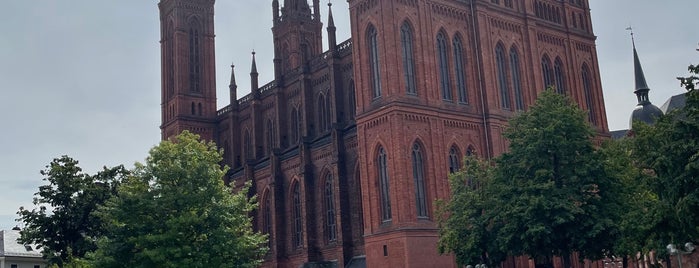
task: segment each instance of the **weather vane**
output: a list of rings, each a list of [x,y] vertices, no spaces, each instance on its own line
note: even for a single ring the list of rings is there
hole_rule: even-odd
[[[632,40],[632,44],[636,45],[635,44],[634,37],[633,28],[630,26],[625,29],[628,31],[630,31],[631,38]]]

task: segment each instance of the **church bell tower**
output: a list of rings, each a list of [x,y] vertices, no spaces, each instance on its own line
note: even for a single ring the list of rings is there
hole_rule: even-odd
[[[203,139],[210,140],[214,139],[216,111],[214,38],[214,6],[215,0],[160,0],[159,4],[161,27],[161,45],[162,95],[161,99],[162,119],[161,130],[163,140],[177,135],[185,130],[201,135]]]
[[[306,64],[306,62],[322,53],[322,24],[320,17],[319,0],[313,0],[313,7],[309,5],[307,0],[284,0],[281,9],[278,0],[273,0],[273,32],[275,52],[275,73],[276,78],[283,74],[293,70]]]

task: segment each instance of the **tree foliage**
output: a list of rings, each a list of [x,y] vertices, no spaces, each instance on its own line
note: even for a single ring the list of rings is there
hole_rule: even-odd
[[[493,170],[492,163],[478,159],[474,156],[467,156],[464,160],[464,168],[450,175],[449,182],[451,193],[449,202],[438,202],[439,215],[444,215],[439,218],[440,234],[438,249],[440,253],[452,252],[455,256],[457,263],[461,266],[472,264],[486,264],[490,266],[500,261],[503,254],[497,254],[498,250],[492,247],[493,236],[489,231],[491,219],[488,218],[489,214],[484,213],[489,207],[486,190],[489,186]]]
[[[585,120],[587,113],[571,103],[568,98],[548,90],[542,93],[530,110],[512,119],[505,136],[510,142],[509,151],[497,159],[497,167],[493,183],[496,188],[492,192],[492,198],[496,200],[493,212],[495,221],[503,225],[496,235],[502,248],[514,255],[529,255],[538,262],[548,264],[553,256],[569,257],[575,251],[582,257],[598,258],[612,248],[612,244],[617,236],[614,226],[615,218],[611,217],[618,208],[619,182],[605,172],[601,155],[596,151],[592,140],[594,132]]]
[[[632,157],[633,139],[624,138],[617,140],[610,140],[605,142],[600,149],[600,153],[603,155],[605,171],[611,176],[616,176],[621,185],[619,193],[621,205],[620,209],[616,211],[617,217],[616,224],[621,236],[615,241],[614,249],[610,253],[615,256],[622,256],[628,265],[628,257],[635,257],[638,252],[647,253],[653,250],[654,246],[649,239],[650,231],[655,219],[649,216],[652,207],[656,206],[658,201],[657,195],[651,191],[648,186],[650,176],[636,165]]]
[[[689,65],[690,76],[686,78],[680,78],[681,83],[688,91],[686,95],[686,107],[670,112],[658,119],[654,125],[636,124],[633,129],[634,135],[633,157],[639,167],[645,170],[650,178],[648,182],[650,189],[658,198],[657,204],[651,207],[648,216],[654,218],[650,237],[658,249],[664,249],[664,245],[671,243],[683,243],[689,241],[696,242],[699,237],[699,93],[695,90],[699,83],[699,66]]]
[[[580,257],[598,258],[610,251],[619,234],[614,224],[616,220],[614,212],[621,209],[619,198],[620,183],[617,177],[609,175],[604,167],[603,156],[593,145],[594,132],[585,120],[587,114],[561,95],[548,90],[542,93],[530,110],[514,117],[504,135],[510,143],[508,152],[495,159],[495,167],[491,175],[473,173],[492,177],[474,192],[467,187],[459,187],[459,181],[453,180],[454,196],[447,205],[450,220],[462,222],[466,227],[454,228],[457,224],[443,226],[441,241],[446,243],[455,237],[466,239],[443,250],[463,255],[474,250],[480,255],[487,255],[491,262],[499,262],[505,254],[514,256],[527,255],[533,258],[537,264],[545,267],[552,265],[552,256],[562,256],[569,266],[571,253],[578,252]],[[474,207],[463,207],[456,203],[464,196],[468,197],[466,203]],[[478,195],[484,199],[476,202],[468,199],[471,195]],[[474,256],[468,254],[465,260],[474,265]],[[482,214],[478,215],[479,204],[484,204]]]
[[[99,214],[104,220],[108,231],[105,237],[98,242],[99,250],[91,257],[96,267],[256,267],[266,252],[266,236],[253,232],[249,214],[256,206],[255,200],[247,198],[245,189],[233,194],[231,189],[224,184],[222,179],[228,168],[220,168],[221,154],[213,143],[200,142],[198,136],[185,131],[172,141],[164,141],[151,150],[145,164],[138,164],[133,172],[118,189],[118,195],[108,201]]]
[[[34,194],[33,204],[38,207],[31,210],[20,207],[18,213],[19,219],[25,226],[21,233],[20,243],[34,243],[40,246],[50,262],[60,266],[74,257],[79,258],[96,249],[94,240],[104,233],[100,220],[94,213],[101,204],[114,195],[116,186],[128,172],[121,166],[106,168],[94,175],[85,174],[78,165],[78,161],[66,156],[55,159],[40,172],[47,184],[39,187],[39,191]]]

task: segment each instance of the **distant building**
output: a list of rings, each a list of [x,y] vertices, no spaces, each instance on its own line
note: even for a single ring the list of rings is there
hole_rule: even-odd
[[[612,131],[610,133],[612,139],[619,139],[627,136],[635,121],[651,125],[654,124],[659,117],[672,111],[683,108],[686,102],[686,94],[684,93],[673,96],[670,98],[659,108],[650,102],[649,93],[650,90],[647,84],[645,77],[635,45],[633,43],[634,70],[635,80],[635,88],[634,92],[637,96],[638,104],[632,112],[629,123],[629,129],[624,129]]]
[[[459,169],[464,155],[475,154],[488,158],[502,154],[509,146],[502,134],[510,118],[532,105],[541,91],[550,86],[579,104],[600,136],[609,136],[588,0],[349,0],[350,25],[351,39],[337,43],[332,13],[328,10],[326,33],[323,28],[320,0],[271,0],[270,18],[273,22],[274,64],[274,80],[260,85],[254,53],[250,70],[251,94],[239,98],[235,74],[231,69],[230,98],[228,106],[216,108],[214,0],[160,0],[162,89],[162,139],[168,139],[185,130],[200,134],[204,139],[215,141],[224,151],[224,163],[232,168],[225,181],[238,186],[250,180],[261,204],[254,216],[254,228],[270,235],[270,251],[262,267],[457,267],[453,257],[437,254],[438,228],[435,200],[449,198],[448,174]],[[504,267],[529,267],[528,259],[509,259]],[[257,25],[231,25],[231,27],[253,27]],[[217,11],[216,16],[226,16],[224,11]],[[321,51],[325,41],[329,51]]]
[[[0,268],[43,268],[47,266],[47,262],[43,257],[42,253],[33,244],[27,245],[23,245],[17,242],[17,240],[20,236],[19,230],[0,230]]]

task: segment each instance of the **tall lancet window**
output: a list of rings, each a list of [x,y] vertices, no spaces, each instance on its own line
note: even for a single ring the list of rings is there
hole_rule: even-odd
[[[333,176],[329,173],[325,178],[324,192],[325,210],[326,240],[328,242],[337,241],[336,221],[335,216],[336,216],[334,200],[334,193]]]
[[[244,142],[243,147],[245,151],[245,155],[246,159],[253,159],[254,155],[252,142],[250,132],[249,130],[246,130],[244,136]]]
[[[403,67],[406,86],[406,93],[411,94],[417,94],[416,90],[415,67],[414,59],[413,42],[413,33],[411,27],[407,21],[402,24],[401,30],[401,41],[402,53]]]
[[[174,30],[173,21],[169,20],[166,31],[167,36],[166,45],[166,51],[167,71],[166,69],[167,74],[166,83],[168,95],[169,98],[173,97],[174,93],[175,82],[174,75],[175,71],[174,56]]]
[[[265,196],[263,204],[264,206],[264,211],[263,232],[269,235],[268,242],[268,247],[271,248],[273,239],[272,238],[272,221],[271,204],[271,200],[269,192],[267,192]]]
[[[454,67],[456,79],[456,85],[458,96],[458,101],[461,103],[468,103],[468,98],[466,84],[465,67],[464,60],[463,47],[461,39],[457,34],[453,40]]]
[[[512,86],[514,91],[515,103],[515,108],[518,110],[524,110],[524,104],[522,92],[521,79],[520,63],[518,51],[514,46],[510,50],[510,68],[511,72]]]
[[[267,156],[271,156],[272,152],[272,150],[274,147],[275,136],[274,129],[274,125],[271,118],[267,120],[266,129],[267,138],[266,147],[267,145],[266,150]]]
[[[565,94],[566,92],[565,83],[565,79],[563,71],[563,64],[560,58],[556,58],[554,62],[554,75],[556,90],[559,94]]]
[[[589,68],[587,64],[584,64],[582,68],[582,80],[585,97],[586,106],[589,112],[588,116],[589,120],[592,124],[596,124],[596,116],[594,106],[592,91],[592,87],[593,83]]]
[[[495,56],[497,71],[497,77],[499,89],[501,97],[501,107],[504,109],[510,109],[511,105],[511,99],[510,92],[507,80],[507,75],[505,50],[503,45],[500,42],[496,47],[495,52]]]
[[[415,142],[413,146],[412,153],[412,161],[413,175],[415,187],[416,208],[417,212],[417,216],[420,218],[428,218],[425,184],[424,165],[422,150],[419,143]]]
[[[292,234],[293,240],[293,247],[298,248],[303,245],[303,227],[301,205],[301,198],[300,185],[296,181],[292,187],[292,215],[293,223],[292,221],[293,230]]]
[[[369,52],[369,61],[371,76],[371,86],[373,93],[373,98],[377,98],[381,97],[382,91],[381,87],[380,66],[379,50],[378,41],[378,36],[375,26],[370,25],[367,31],[367,37]]]
[[[452,96],[450,84],[448,61],[447,42],[446,37],[444,33],[440,31],[437,36],[437,55],[439,72],[440,84],[441,93],[444,100],[452,100]]]
[[[355,85],[354,80],[350,80],[348,93],[348,97],[349,107],[348,106],[349,111],[348,113],[350,120],[354,120],[354,119],[356,115],[356,111],[357,107],[356,108],[355,89]]]
[[[541,62],[543,78],[544,86],[547,88],[551,86],[555,86],[554,78],[550,60],[548,56],[544,55],[542,58]]]
[[[459,171],[461,163],[460,156],[459,152],[455,145],[450,148],[449,155],[449,172],[450,174]]]
[[[192,18],[189,23],[189,83],[191,92],[201,92],[201,75],[202,71],[201,60],[201,29],[200,24],[196,18]]]
[[[299,142],[301,134],[300,114],[298,108],[294,107],[291,112],[290,128],[291,134],[291,144],[296,144]]]
[[[391,209],[389,180],[387,162],[387,157],[384,149],[380,146],[377,157],[378,176],[379,182],[380,198],[381,218],[383,222],[391,221],[392,218],[391,213]]]

